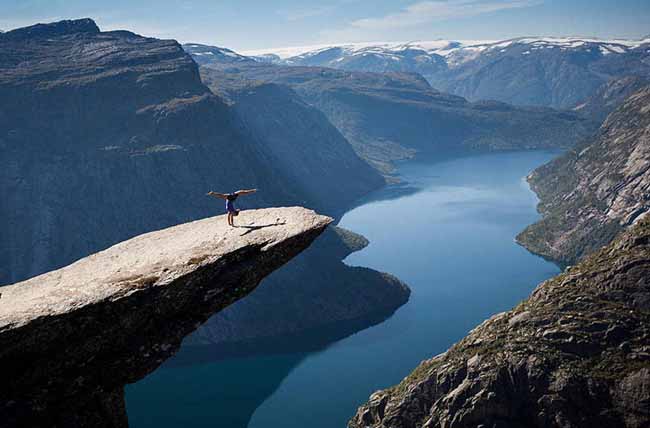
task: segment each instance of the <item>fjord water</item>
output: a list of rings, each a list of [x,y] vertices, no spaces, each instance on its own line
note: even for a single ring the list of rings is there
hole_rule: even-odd
[[[535,209],[537,200],[525,181],[527,173],[556,155],[549,152],[515,152],[464,157],[432,162],[416,161],[401,164],[399,171],[404,184],[387,187],[370,196],[341,219],[340,225],[366,236],[371,242],[367,248],[348,257],[346,263],[393,273],[412,288],[411,300],[387,320],[314,352],[297,352],[223,360],[204,364],[161,369],[126,390],[130,424],[134,427],[158,427],[189,426],[239,428],[297,427],[341,428],[373,391],[396,384],[423,360],[442,352],[489,316],[512,307],[528,295],[537,284],[559,272],[556,266],[529,253],[513,241],[516,234],[539,217]]]

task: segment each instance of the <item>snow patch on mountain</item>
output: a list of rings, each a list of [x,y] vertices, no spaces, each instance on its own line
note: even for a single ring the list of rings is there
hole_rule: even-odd
[[[192,55],[196,62],[203,64],[213,61],[242,62],[250,62],[254,60],[247,56],[239,54],[229,49],[225,48],[200,44],[194,43],[183,44],[182,46],[185,51]]]
[[[379,58],[392,61],[401,61],[405,54],[422,51],[421,55],[414,57],[416,61],[428,61],[427,56],[435,55],[443,57],[450,68],[474,59],[486,51],[495,51],[503,53],[515,45],[529,45],[528,55],[533,51],[543,49],[559,49],[563,51],[592,47],[598,49],[602,55],[621,54],[645,44],[650,43],[650,39],[637,40],[615,39],[604,39],[577,37],[523,37],[499,41],[491,40],[442,40],[403,42],[375,42],[317,45],[243,51],[241,54],[258,57],[273,57],[275,61],[289,65],[303,64],[307,60],[326,54],[333,56],[328,59],[322,58],[326,65],[334,65],[353,57],[363,57],[372,55]]]

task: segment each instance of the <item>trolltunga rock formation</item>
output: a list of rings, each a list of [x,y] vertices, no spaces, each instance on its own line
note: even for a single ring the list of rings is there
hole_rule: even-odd
[[[128,426],[124,404],[123,386],[140,379],[155,369],[178,349],[182,339],[214,314],[252,291],[264,277],[302,251],[325,229],[332,219],[302,208],[294,207],[245,211],[237,219],[240,227],[230,228],[223,217],[212,217],[141,235],[84,258],[66,267],[0,289],[0,376],[3,385],[0,391],[0,420],[3,426],[66,426],[121,427]]]

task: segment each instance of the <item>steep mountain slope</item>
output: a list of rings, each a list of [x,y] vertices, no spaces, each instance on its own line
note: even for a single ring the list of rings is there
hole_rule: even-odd
[[[484,99],[494,99],[520,105],[536,105],[560,108],[573,108],[594,94],[598,88],[610,79],[630,75],[650,75],[650,56],[647,52],[647,43],[602,42],[595,40],[569,39],[516,39],[491,45],[480,53],[476,58],[463,62],[446,73],[431,79],[432,84],[440,89],[466,97],[471,100]]]
[[[612,79],[601,86],[594,95],[578,106],[574,110],[601,123],[605,120],[610,113],[623,104],[628,97],[642,88],[650,84],[650,75],[648,76],[628,76]]]
[[[255,135],[259,136],[262,149],[272,157],[274,165],[286,173],[295,185],[307,194],[322,195],[326,202],[315,207],[335,215],[340,214],[360,196],[383,185],[384,181],[382,177],[356,154],[347,140],[328,120],[322,112],[307,104],[289,86],[253,81],[232,80],[226,83],[222,80],[214,80],[211,75],[202,72],[203,81],[215,92],[225,97],[231,104],[235,112],[245,125]]]
[[[279,64],[298,66],[320,66],[355,71],[389,72],[394,71],[421,73],[437,89],[464,97],[471,101],[490,99],[518,105],[534,105],[561,108],[571,108],[583,102],[610,79],[631,75],[648,75],[650,70],[648,51],[650,40],[604,40],[585,38],[526,37],[501,41],[449,41],[443,40],[407,43],[355,44],[313,48],[303,48],[301,52],[274,60]]]
[[[530,297],[511,311],[496,315],[483,323],[445,353],[424,362],[398,385],[372,395],[369,402],[361,407],[349,424],[351,428],[389,427],[394,428],[436,427],[455,428],[472,426],[562,428],[576,427],[641,428],[650,425],[650,250],[650,222],[644,220],[612,244],[556,277],[541,284]]]
[[[176,42],[141,37],[124,31],[101,32],[90,19],[30,27],[5,33],[0,38],[4,54],[0,67],[0,96],[8,101],[0,111],[0,149],[4,152],[0,183],[3,193],[3,217],[0,283],[10,282],[56,267],[136,233],[211,214],[218,206],[215,200],[203,196],[208,189],[232,189],[244,185],[264,189],[246,201],[256,206],[297,202],[331,212],[381,184],[381,178],[356,157],[335,130],[319,139],[317,148],[292,139],[281,150],[246,126],[233,109],[201,83],[197,66]],[[305,158],[306,152],[319,153],[309,166],[317,170],[328,170],[331,163],[336,174],[324,175],[334,187],[352,183],[343,203],[332,196],[331,190],[313,184],[322,178],[301,176],[303,183],[297,182],[292,170],[279,161],[289,162],[289,155]],[[310,123],[315,115],[303,117],[303,127],[323,125]]]
[[[3,224],[0,230],[0,283],[12,282],[65,264],[75,259],[141,232],[204,216],[217,209],[214,201],[204,196],[206,191],[215,187],[230,189],[245,183],[251,187],[267,187],[251,201],[261,205],[303,199],[286,178],[268,163],[226,104],[201,83],[197,66],[176,42],[144,38],[124,31],[101,32],[90,19],[29,27],[0,35],[0,45],[3,55],[0,65],[0,97],[6,101],[0,111],[0,146],[3,166],[0,173]]]
[[[255,80],[289,85],[306,101],[321,110],[349,141],[360,155],[385,172],[389,169],[385,162],[412,155],[416,151],[438,153],[446,151],[497,150],[532,148],[569,147],[593,130],[593,124],[577,114],[541,108],[516,108],[502,103],[492,102],[469,103],[465,99],[436,91],[419,75],[398,73],[364,73],[312,67],[294,67],[260,64],[211,64],[208,68],[202,67],[202,75],[211,81],[211,87],[227,87],[242,80]]]
[[[645,87],[628,98],[617,110],[610,114],[593,141],[589,141],[559,158],[535,170],[528,178],[531,186],[541,199],[539,209],[544,218],[529,227],[518,236],[518,241],[535,253],[570,264],[610,241],[620,231],[631,224],[650,209],[650,87]]]

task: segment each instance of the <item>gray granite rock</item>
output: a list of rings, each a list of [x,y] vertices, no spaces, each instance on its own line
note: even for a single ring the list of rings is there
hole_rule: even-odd
[[[309,246],[332,220],[302,207],[244,211],[238,216],[239,227],[228,227],[224,216],[208,218],[141,235],[84,258],[66,267],[3,288],[0,300],[0,377],[3,381],[0,397],[0,418],[4,426],[126,426],[122,390],[124,385],[139,380],[176,352],[183,338],[197,328],[211,316],[251,292],[264,277]]]
[[[540,198],[539,210],[543,216],[542,220],[528,227],[516,239],[531,251],[566,264],[573,264],[585,255],[608,243],[620,232],[645,215],[650,209],[650,87],[646,86],[632,95],[617,109],[609,115],[596,136],[557,159],[536,169],[528,178],[532,188]]]
[[[641,428],[650,426],[650,313],[640,297],[650,297],[650,220],[641,222],[610,245],[554,278],[542,283],[529,298],[510,311],[497,314],[477,327],[445,353],[423,362],[397,386],[374,393],[349,423],[350,428],[461,428],[469,427],[534,428]]]

